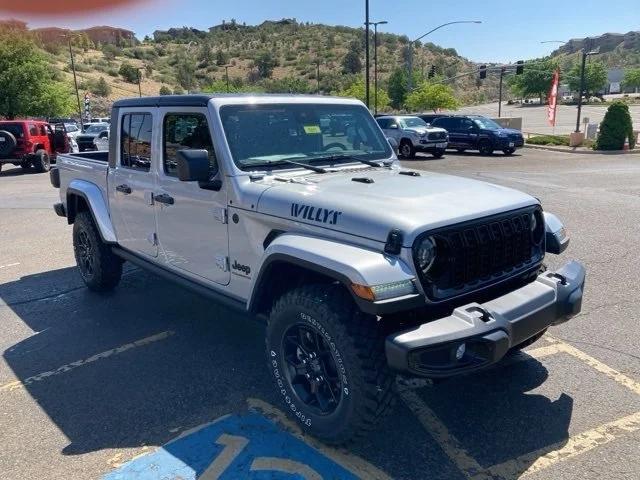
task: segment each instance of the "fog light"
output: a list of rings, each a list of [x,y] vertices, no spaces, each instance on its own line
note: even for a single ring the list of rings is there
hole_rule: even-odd
[[[455,354],[456,358],[457,361],[462,360],[466,352],[466,344],[462,343],[457,349]]]

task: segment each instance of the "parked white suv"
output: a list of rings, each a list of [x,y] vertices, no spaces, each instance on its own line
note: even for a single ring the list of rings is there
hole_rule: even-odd
[[[395,139],[398,143],[400,156],[407,158],[414,158],[417,152],[421,152],[430,153],[433,157],[438,158],[442,157],[447,149],[449,140],[448,133],[445,129],[431,126],[417,116],[400,115],[398,116],[381,116],[376,119],[379,125],[383,130],[387,137]]]

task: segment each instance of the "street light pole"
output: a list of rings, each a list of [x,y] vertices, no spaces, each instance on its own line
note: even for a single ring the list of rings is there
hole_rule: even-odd
[[[412,76],[413,72],[413,48],[415,43],[429,35],[434,32],[442,28],[450,25],[459,24],[480,24],[483,22],[478,20],[472,21],[454,21],[442,24],[434,28],[423,35],[410,42],[408,46],[409,50],[408,61],[408,66],[409,70],[408,74],[408,91],[410,92],[413,88],[413,80]]]
[[[502,101],[503,95],[503,81],[506,70],[505,66],[501,67],[500,75],[499,88],[499,107],[498,118],[501,118]]]
[[[62,35],[62,37],[66,37],[68,40],[68,44],[73,75],[74,81],[75,90],[77,99],[78,110],[80,121],[80,127],[81,131],[85,130],[83,129],[83,119],[81,103],[80,99],[78,86],[76,74],[74,57],[72,48],[71,39],[71,35]]]
[[[369,50],[370,32],[370,15],[369,0],[365,0],[365,67],[365,89],[366,105],[369,109],[370,101],[370,54]]]
[[[378,25],[383,25],[389,23],[386,21],[380,21],[376,22],[370,22],[370,25],[374,25],[374,114],[378,114],[378,60],[377,51],[378,39],[377,35],[378,35],[377,29]]]

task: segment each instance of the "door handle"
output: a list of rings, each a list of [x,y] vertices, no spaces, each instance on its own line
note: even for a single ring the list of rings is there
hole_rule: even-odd
[[[128,195],[132,193],[132,189],[127,185],[125,184],[121,184],[123,185],[116,186],[116,191],[120,192],[126,195]]]
[[[175,203],[174,198],[167,194],[161,194],[159,195],[154,195],[154,200],[160,203],[167,205],[172,205]]]

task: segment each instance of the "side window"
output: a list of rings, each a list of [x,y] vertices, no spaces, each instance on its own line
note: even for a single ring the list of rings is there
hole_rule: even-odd
[[[40,125],[39,127],[40,133],[39,131],[39,135],[43,136],[47,136],[48,134],[47,127],[46,129],[45,125]]]
[[[390,120],[388,119],[377,119],[379,126],[383,129],[387,129],[389,128]]]
[[[125,114],[122,119],[121,142],[121,166],[133,169],[147,172],[150,170],[151,158],[152,118],[152,114]]]
[[[471,120],[467,119],[462,119],[461,124],[461,129],[465,131],[469,131],[473,126],[474,128],[474,124]]]
[[[30,136],[38,136],[39,134],[39,132],[37,126],[34,124],[29,124],[29,132]]]
[[[446,117],[445,117],[434,120],[432,123],[433,126],[437,126],[438,127],[443,128],[446,130],[451,130],[452,125],[450,121],[450,118]]]
[[[202,114],[196,113],[170,113],[165,116],[163,124],[163,165],[164,171],[168,176],[177,177],[177,152],[181,150],[197,149],[198,150],[206,149],[209,155],[210,171],[212,176],[217,173],[218,167],[208,124],[206,117]]]

